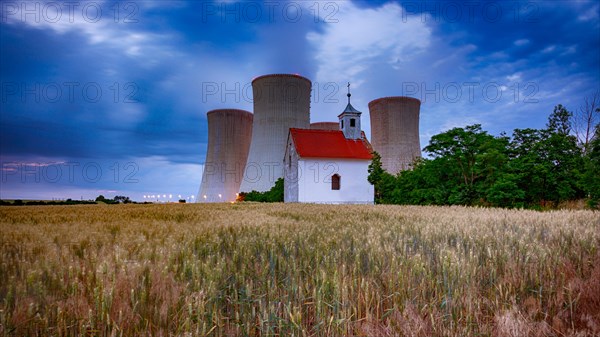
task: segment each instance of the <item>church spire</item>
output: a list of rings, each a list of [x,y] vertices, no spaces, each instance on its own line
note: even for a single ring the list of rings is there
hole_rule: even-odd
[[[338,117],[340,121],[340,128],[344,135],[348,139],[359,139],[362,137],[361,132],[360,120],[361,112],[357,110],[351,105],[350,100],[351,96],[350,89],[350,81],[347,85],[347,90],[348,104],[344,110]]]

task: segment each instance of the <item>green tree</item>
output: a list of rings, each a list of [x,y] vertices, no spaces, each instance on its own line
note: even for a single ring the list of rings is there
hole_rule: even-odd
[[[572,114],[566,108],[559,104],[550,116],[548,120],[547,129],[543,131],[544,136],[539,144],[538,150],[544,157],[546,164],[549,168],[547,191],[551,200],[557,205],[561,201],[583,197],[583,192],[578,186],[578,181],[581,175],[581,169],[583,165],[582,154],[581,150],[578,146],[576,137],[570,134],[571,130],[571,120]]]
[[[455,128],[432,137],[430,143],[424,150],[431,154],[435,158],[445,158],[456,164],[459,170],[460,177],[464,185],[472,187],[477,176],[475,169],[476,159],[480,149],[489,136],[485,131],[482,131],[480,123],[463,128]]]
[[[524,201],[531,206],[544,205],[549,201],[555,206],[562,201],[584,197],[580,186],[581,172],[583,164],[581,151],[574,136],[570,135],[571,127],[571,114],[563,105],[557,105],[549,117],[546,129],[541,130],[527,129],[514,131],[512,139],[509,145],[511,159],[509,171],[517,177],[515,182],[525,193]]]
[[[519,189],[524,191],[523,201],[528,205],[532,205],[538,203],[543,200],[547,199],[547,183],[550,166],[539,151],[540,143],[543,137],[542,131],[535,129],[515,129],[511,140],[509,144],[509,156],[510,162],[509,167],[509,171],[514,177],[513,183],[517,184]]]
[[[549,116],[546,129],[551,133],[556,133],[566,135],[570,133],[572,125],[571,123],[572,115],[574,115],[570,112],[563,106],[560,104],[554,107],[553,113]]]
[[[491,205],[501,207],[506,207],[510,208],[515,207],[524,207],[525,192],[518,184],[518,175],[508,173],[504,173],[499,176],[493,184],[486,189],[485,194],[485,198]]]
[[[371,162],[368,167],[368,174],[369,172],[368,179],[369,183],[370,183],[375,186],[381,180],[381,176],[385,173],[384,169],[382,168],[381,157],[379,153],[373,150],[372,154],[372,158]]]
[[[275,183],[275,184],[268,193],[268,201],[271,202],[283,202],[284,200],[284,180],[283,178],[279,178]]]
[[[368,168],[368,182],[374,185],[375,195],[375,203],[382,204],[386,204],[393,203],[392,196],[396,183],[395,177],[387,172],[382,168],[381,157],[375,150],[372,154],[372,160]]]
[[[600,123],[595,126],[595,134],[593,139],[590,143],[589,149],[587,155],[584,160],[585,171],[582,177],[583,186],[588,198],[589,198],[588,205],[592,208],[596,209],[600,208]]]
[[[487,205],[505,207],[536,207],[557,206],[560,202],[589,196],[591,205],[597,208],[600,198],[600,147],[598,125],[587,154],[584,158],[576,137],[571,134],[572,115],[563,105],[557,105],[549,116],[545,129],[515,129],[511,138],[503,134],[498,137],[491,136],[477,124],[453,129],[433,136],[424,151],[430,155],[430,159],[420,159],[415,162],[412,170],[400,172],[396,177],[382,169],[380,156],[375,152],[369,170],[369,182],[375,186],[375,199],[377,203],[416,204],[446,204]]]
[[[432,137],[430,143],[424,150],[432,155],[433,159],[438,159],[444,163],[445,168],[453,182],[449,187],[450,191],[448,198],[448,204],[472,204],[481,198],[480,192],[483,188],[480,183],[491,172],[498,171],[496,164],[506,162],[506,147],[501,145],[506,142],[505,138],[497,139],[481,129],[480,123],[462,128],[455,128]],[[493,176],[489,176],[488,184],[493,183]]]
[[[115,196],[114,199],[114,201],[118,203],[122,203],[126,204],[131,202],[130,198],[125,196]]]
[[[268,191],[263,192],[253,191],[246,193],[240,193],[239,200],[244,201],[267,202],[284,202],[284,182],[283,178],[279,178],[275,183],[275,185]]]
[[[433,160],[419,158],[413,164],[413,169],[400,172],[397,178],[397,184],[392,194],[394,203],[405,204],[440,205],[447,204],[449,194],[449,190],[448,186],[454,184],[449,182],[450,180],[446,171],[446,161],[442,158],[438,158]]]

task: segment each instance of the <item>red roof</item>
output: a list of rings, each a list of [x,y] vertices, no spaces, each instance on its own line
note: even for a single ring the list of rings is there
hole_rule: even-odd
[[[291,128],[290,133],[296,148],[296,150],[300,157],[311,158],[337,158],[360,159],[371,160],[372,156],[366,139],[360,139],[354,140],[350,139],[346,139],[342,131],[336,130],[331,130],[301,129]]]

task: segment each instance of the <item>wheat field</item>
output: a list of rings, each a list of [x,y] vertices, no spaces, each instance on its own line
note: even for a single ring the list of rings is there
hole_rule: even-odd
[[[5,336],[599,336],[600,332],[600,214],[589,211],[554,211],[550,212],[456,207],[371,206],[237,203],[231,204],[96,205],[0,207],[0,335]]]

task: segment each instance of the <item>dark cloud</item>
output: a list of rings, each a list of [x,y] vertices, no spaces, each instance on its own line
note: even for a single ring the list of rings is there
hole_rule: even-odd
[[[249,91],[223,97],[218,94],[206,98],[205,84],[214,83],[241,90],[256,76],[267,73],[286,72],[299,73],[315,80],[321,65],[314,55],[318,48],[307,39],[307,33],[324,34],[333,23],[325,23],[323,2],[318,17],[312,4],[302,2],[255,3],[155,1],[132,2],[135,6],[134,22],[123,22],[129,9],[119,7],[121,16],[115,22],[111,8],[124,2],[103,2],[105,17],[97,23],[82,22],[38,23],[3,20],[0,24],[0,74],[2,100],[0,110],[0,151],[3,163],[59,160],[101,163],[107,173],[111,164],[133,161],[138,164],[140,181],[135,184],[115,184],[108,176],[95,184],[85,180],[30,186],[4,184],[1,197],[24,196],[40,191],[64,190],[73,192],[107,190],[140,192],[173,188],[173,193],[195,193],[200,179],[199,166],[205,159],[207,137],[206,112],[211,109],[228,107],[252,110]],[[362,50],[366,61],[356,76],[363,84],[353,97],[366,114],[369,99],[390,94],[401,94],[399,88],[407,81],[424,82],[431,87],[433,80],[442,83],[513,78],[538,83],[545,99],[537,105],[463,105],[444,102],[424,104],[422,132],[428,134],[461,122],[494,120],[493,127],[506,131],[527,124],[533,127],[541,126],[552,105],[560,103],[577,104],[586,90],[600,87],[600,42],[598,6],[596,2],[493,2],[481,2],[471,18],[461,2],[402,1],[410,16],[420,17],[431,32],[430,43],[423,53],[407,48],[402,52],[414,54],[412,63],[390,59],[391,47],[381,51]],[[313,106],[312,118],[320,120],[334,118],[342,107],[332,103]],[[451,20],[451,12],[444,13],[433,6],[458,5],[463,11],[461,20]],[[502,10],[501,20],[495,21],[481,13],[482,6],[499,6]],[[377,9],[390,1],[356,1],[358,10]],[[345,68],[326,80],[341,83],[349,79]],[[333,3],[334,18],[343,20],[340,3]],[[513,110],[500,121],[494,113],[507,107]],[[349,44],[366,37],[348,34],[342,37]],[[515,20],[513,8],[520,8],[519,18]],[[330,93],[320,86],[321,98]],[[338,97],[343,103],[343,90],[338,90]],[[303,14],[296,18],[297,7]],[[405,18],[397,18],[400,26]],[[56,87],[62,91],[57,98]]]

